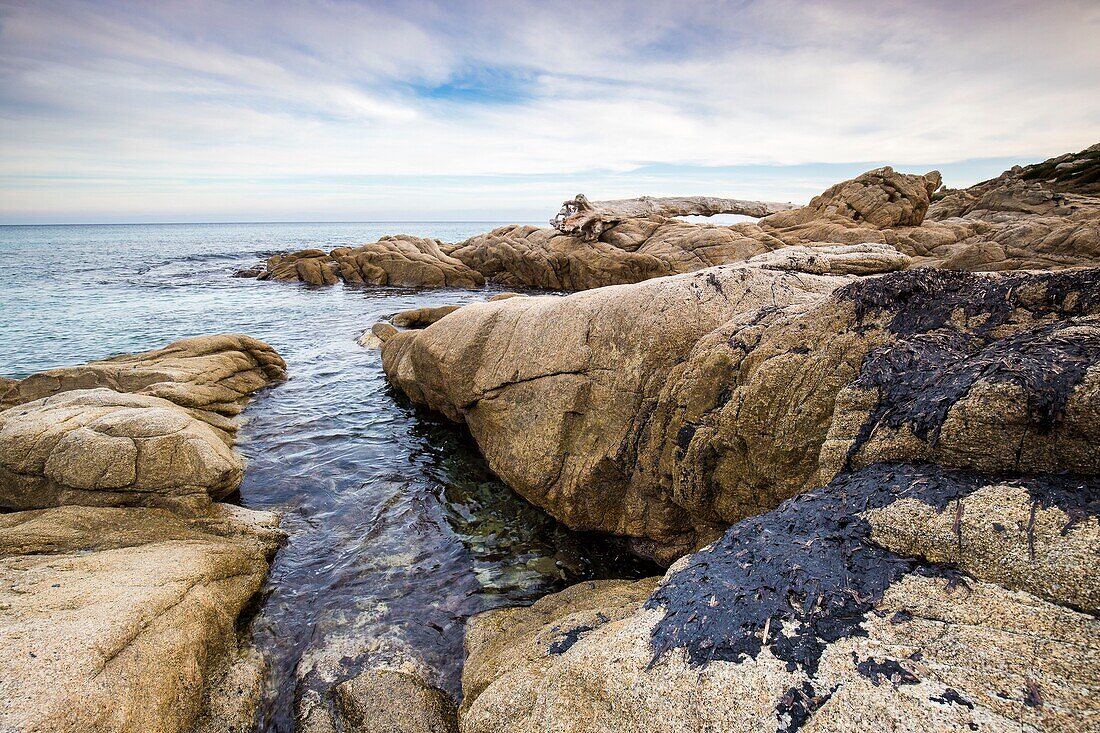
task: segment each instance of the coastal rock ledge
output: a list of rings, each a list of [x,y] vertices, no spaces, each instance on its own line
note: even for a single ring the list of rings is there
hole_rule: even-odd
[[[242,642],[239,628],[266,576],[269,562],[283,538],[278,516],[216,502],[239,487],[244,462],[232,449],[238,414],[252,392],[285,378],[285,364],[269,345],[243,335],[190,338],[159,350],[45,372],[0,384],[0,511],[0,558],[0,731],[34,732],[145,731],[156,733],[221,733],[250,730],[262,673],[262,659]]]

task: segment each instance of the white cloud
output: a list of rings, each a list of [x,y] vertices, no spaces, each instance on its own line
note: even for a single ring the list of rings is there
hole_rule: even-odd
[[[511,176],[492,191],[501,210],[531,206],[528,176],[543,176],[538,195],[549,194],[567,175],[571,185],[612,185],[604,172],[628,171],[646,163],[705,166],[891,161],[930,164],[985,157],[1037,158],[1089,145],[1100,138],[1100,6],[1090,2],[1016,3],[820,3],[784,1],[763,3],[698,3],[685,18],[684,6],[672,3],[262,3],[144,3],[8,2],[0,6],[0,216],[118,210],[121,216],[181,214],[237,206],[243,215],[278,204],[281,210],[346,212],[365,191],[335,179],[348,176],[405,176],[402,193],[430,210],[451,211],[470,200],[469,187],[439,186],[437,176]],[[499,87],[485,90],[492,103],[479,102],[477,92],[426,94],[440,84],[480,77]],[[377,187],[358,211],[401,205]],[[645,180],[651,191],[689,180]],[[806,192],[798,181],[788,178],[789,199]]]

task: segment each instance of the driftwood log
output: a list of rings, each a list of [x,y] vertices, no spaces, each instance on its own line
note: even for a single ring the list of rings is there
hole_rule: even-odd
[[[590,201],[582,194],[578,194],[575,198],[564,202],[560,211],[551,222],[554,227],[565,234],[578,235],[589,241],[596,240],[604,230],[625,219],[644,218],[652,216],[673,217],[690,215],[709,216],[721,214],[736,214],[759,218],[798,207],[790,204],[699,196],[691,197],[668,197],[660,198],[645,196],[633,199],[602,201]]]

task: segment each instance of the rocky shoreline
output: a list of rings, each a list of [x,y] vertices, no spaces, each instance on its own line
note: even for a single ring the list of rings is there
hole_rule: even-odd
[[[516,491],[572,528],[621,535],[640,553],[669,567],[662,579],[584,582],[525,607],[490,610],[468,623],[461,706],[403,670],[372,669],[338,686],[298,724],[305,731],[588,731],[1089,730],[1100,722],[1100,296],[1100,145],[957,191],[941,191],[939,175],[913,176],[882,168],[830,188],[807,206],[724,228],[655,217],[625,219],[600,230],[594,241],[546,228],[506,227],[454,245],[402,235],[359,247],[273,256],[257,276],[322,286],[335,283],[477,288],[485,284],[580,291],[566,296],[507,293],[473,305],[410,310],[372,328],[363,343],[380,345],[386,377],[409,398],[465,425],[495,472]],[[287,377],[284,362],[270,346],[243,335],[182,340],[166,348],[0,382],[0,617],[0,731],[250,731],[264,662],[242,630],[282,537],[278,516],[226,504],[245,473],[233,440],[248,396]]]
[[[755,222],[725,226],[703,225],[663,216],[626,219],[602,230],[594,239],[548,227],[509,225],[455,244],[404,235],[389,236],[369,244],[331,250],[312,249],[272,256],[264,265],[238,274],[267,280],[296,281],[314,285],[352,284],[471,288],[493,282],[506,287],[576,291],[690,272],[740,261],[786,248],[875,243],[893,249],[897,268],[934,267],[973,271],[1053,269],[1094,264],[1100,259],[1100,207],[1096,190],[1100,159],[1100,145],[1033,165],[1016,167],[994,179],[963,190],[942,189],[940,174],[934,171],[922,176],[898,173],[887,166],[831,187],[804,207],[772,214]]]

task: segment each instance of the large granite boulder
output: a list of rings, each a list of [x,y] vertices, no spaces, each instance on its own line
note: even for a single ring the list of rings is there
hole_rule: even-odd
[[[166,399],[99,388],[64,392],[0,412],[0,506],[10,509],[28,509],[75,504],[98,506],[154,506],[197,512],[236,490],[243,478],[243,462],[227,442],[226,436]]]
[[[281,538],[277,516],[218,504],[201,516],[188,518],[159,509],[68,507],[0,514],[0,702],[0,731],[42,732],[145,731],[152,733],[247,731],[258,692],[259,660],[239,645],[237,624],[265,577],[269,559]]]
[[[999,480],[927,465],[876,464],[785,502],[777,510],[736,523],[716,543],[676,563],[662,580],[577,585],[526,608],[493,610],[470,621],[461,722],[464,733],[503,733],[509,731],[844,731],[1091,730],[1100,725],[1100,623],[1096,619],[1100,486],[1095,479],[1052,477]],[[969,575],[927,561],[959,565]]]
[[[524,298],[467,306],[425,329],[396,334],[383,344],[383,365],[390,380],[410,397],[466,424],[493,469],[518,492],[574,528],[618,533],[633,539],[636,549],[666,562],[713,540],[734,521],[771,509],[790,496],[826,482],[843,469],[903,458],[983,471],[1100,472],[1095,446],[1100,437],[1100,274],[1095,270],[995,276],[918,269],[859,279],[782,270],[769,258],[759,266],[749,263],[557,298]],[[868,255],[859,248],[848,258],[833,252],[834,266],[845,272]],[[797,256],[783,266],[799,267]]]
[[[8,384],[1,398],[7,409],[0,410],[0,508],[29,509],[72,504],[99,506],[153,506],[198,512],[238,489],[243,476],[243,461],[232,449],[237,415],[252,392],[286,376],[284,363],[270,346],[245,336],[213,336],[182,340],[163,349],[43,372]]]
[[[810,303],[849,281],[842,277],[751,267],[730,266],[627,286],[608,287],[565,297],[531,297],[468,305],[423,330],[401,332],[382,343],[383,366],[391,382],[413,399],[466,424],[494,470],[522,495],[576,529],[607,531],[666,546],[652,552],[682,554],[692,548],[696,538],[687,536],[690,520],[655,481],[632,479],[649,414],[674,367],[685,358],[696,342],[740,313]]]
[[[920,226],[929,207],[934,192],[940,187],[942,180],[939,172],[933,171],[924,175],[902,174],[887,166],[864,173],[854,179],[836,184],[815,198],[806,206],[787,212],[778,213],[764,219],[765,224],[777,228],[806,224],[812,221],[834,218],[846,220],[879,229]]]

